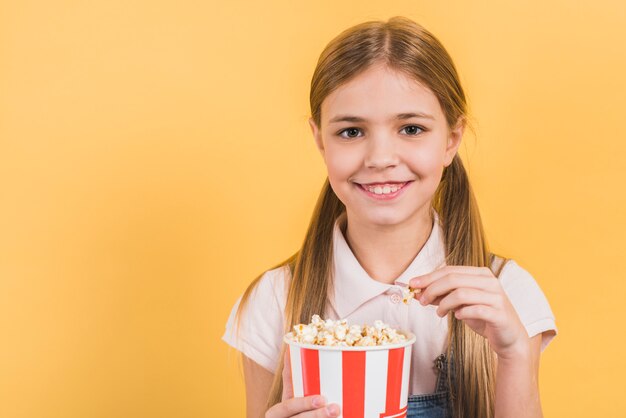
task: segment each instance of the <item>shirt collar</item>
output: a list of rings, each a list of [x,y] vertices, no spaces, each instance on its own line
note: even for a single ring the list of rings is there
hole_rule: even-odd
[[[331,303],[340,318],[345,318],[364,303],[396,286],[392,284],[386,284],[372,279],[359,263],[346,241],[341,228],[346,219],[345,211],[335,221],[333,233],[333,256],[334,272],[333,281],[334,293]],[[445,248],[443,244],[443,233],[437,212],[433,208],[432,212],[434,221],[430,236],[420,251],[406,269],[395,281],[406,284],[413,277],[429,273],[444,263],[445,257]]]

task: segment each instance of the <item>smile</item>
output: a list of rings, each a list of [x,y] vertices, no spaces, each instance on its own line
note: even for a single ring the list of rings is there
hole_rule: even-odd
[[[400,195],[407,185],[413,182],[409,181],[410,182],[398,183],[385,184],[367,185],[357,184],[357,186],[369,196],[381,200],[387,200],[392,199]]]

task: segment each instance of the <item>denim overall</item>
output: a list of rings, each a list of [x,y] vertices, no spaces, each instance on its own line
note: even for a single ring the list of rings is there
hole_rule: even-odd
[[[449,399],[449,391],[447,383],[448,363],[445,354],[441,354],[435,359],[435,363],[438,373],[435,392],[430,394],[409,395],[408,402],[407,418],[451,418],[451,413]]]

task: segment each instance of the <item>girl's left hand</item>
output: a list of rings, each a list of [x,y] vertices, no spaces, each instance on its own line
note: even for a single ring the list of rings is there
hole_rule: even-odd
[[[503,289],[500,282],[488,267],[458,266],[445,266],[428,274],[414,278],[409,281],[409,286],[415,289],[422,289],[421,293],[414,295],[422,305],[438,305],[437,313],[441,318],[452,311],[457,319],[462,320],[473,330],[487,339],[499,358],[513,358],[528,353],[530,349],[528,334],[512,304]]]

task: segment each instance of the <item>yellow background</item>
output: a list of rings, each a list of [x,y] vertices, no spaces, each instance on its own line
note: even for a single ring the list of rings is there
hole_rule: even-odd
[[[242,378],[235,354],[220,339],[232,304],[255,275],[291,254],[299,246],[326,172],[307,125],[310,78],[321,49],[340,31],[363,20],[405,15],[423,24],[445,44],[459,69],[477,125],[477,137],[466,136],[462,156],[468,166],[493,248],[516,260],[534,275],[551,303],[560,333],[542,356],[540,388],[546,417],[619,417],[626,408],[623,316],[626,312],[623,253],[626,228],[624,106],[626,91],[626,9],[623,1],[426,1],[118,1],[1,1],[0,6],[0,416],[4,418],[197,417],[242,416],[245,406]]]

